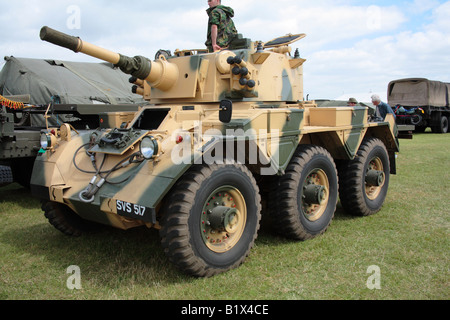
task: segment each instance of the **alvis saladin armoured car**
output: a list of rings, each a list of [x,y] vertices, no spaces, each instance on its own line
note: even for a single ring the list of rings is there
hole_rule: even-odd
[[[140,56],[132,58],[109,51],[43,26],[40,36],[44,40],[115,64],[124,72],[132,75],[133,90],[143,95],[150,104],[143,106],[133,117],[123,118],[112,112],[101,119],[101,127],[81,133],[64,124],[59,128],[47,128],[41,135],[42,149],[35,163],[31,184],[33,194],[43,200],[42,208],[51,224],[66,234],[78,236],[91,221],[123,229],[145,226],[159,229],[163,248],[169,260],[185,272],[197,276],[210,276],[239,266],[247,256],[257,237],[262,212],[269,214],[273,229],[292,239],[306,240],[321,234],[330,226],[339,197],[344,208],[354,215],[370,215],[380,210],[386,197],[390,174],[395,174],[395,153],[399,151],[394,118],[389,115],[384,122],[369,122],[367,107],[317,107],[313,102],[303,101],[303,62],[297,51],[291,56],[290,44],[302,38],[304,34],[284,36],[265,43],[251,41],[241,37],[226,50],[214,53],[198,50],[176,50],[173,56],[167,51],[159,51],[154,61]]]

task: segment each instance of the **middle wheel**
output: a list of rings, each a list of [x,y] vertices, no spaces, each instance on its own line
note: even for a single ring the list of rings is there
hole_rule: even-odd
[[[272,206],[272,210],[271,214],[276,231],[290,238],[301,240],[305,240],[310,239],[325,232],[333,219],[338,197],[338,180],[336,167],[332,158],[328,151],[321,147],[309,145],[303,145],[298,148],[286,170],[286,173],[280,178],[278,187],[275,195],[276,205]]]

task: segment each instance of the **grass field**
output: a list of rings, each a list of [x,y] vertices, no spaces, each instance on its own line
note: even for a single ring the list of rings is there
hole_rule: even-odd
[[[0,189],[0,300],[11,299],[137,299],[210,300],[223,299],[242,300],[336,299],[341,300],[364,299],[395,299],[446,300],[450,298],[449,263],[449,240],[450,135],[416,134],[413,140],[401,140],[401,149],[397,161],[398,174],[391,177],[390,189],[383,209],[376,215],[364,218],[357,218],[345,214],[339,205],[331,226],[323,236],[304,242],[296,242],[274,235],[264,223],[255,246],[245,263],[235,270],[207,279],[192,278],[181,273],[169,263],[162,252],[157,231],[145,229],[123,231],[106,228],[94,234],[71,239],[52,227],[44,217],[38,200],[31,197],[28,191],[15,184]],[[69,289],[66,284],[71,274],[66,271],[71,264],[80,267],[81,289]],[[367,282],[379,284],[379,289],[369,289]],[[371,271],[370,266],[378,266],[379,273]]]

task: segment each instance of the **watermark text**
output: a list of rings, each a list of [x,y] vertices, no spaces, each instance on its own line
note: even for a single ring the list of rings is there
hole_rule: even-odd
[[[66,273],[71,275],[67,278],[66,284],[67,288],[71,290],[75,290],[74,289],[78,290],[82,289],[81,280],[81,272],[80,267],[75,265],[72,265],[67,268]]]
[[[81,29],[81,10],[79,6],[75,5],[71,5],[67,7],[66,12],[69,15],[66,21],[66,25],[69,30],[77,30]]]

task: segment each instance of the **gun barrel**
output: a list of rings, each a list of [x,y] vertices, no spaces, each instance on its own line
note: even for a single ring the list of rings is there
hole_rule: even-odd
[[[168,62],[164,59],[160,59],[152,63],[151,61],[144,57],[138,56],[132,58],[119,54],[84,41],[77,37],[71,36],[46,26],[41,28],[40,35],[41,40],[69,49],[77,53],[80,52],[85,54],[111,63],[120,68],[125,73],[130,74],[140,79],[149,81],[152,86],[161,90],[166,91],[173,87],[178,78],[178,66]]]
[[[51,43],[71,50],[77,53],[80,52],[93,57],[115,64],[119,63],[120,58],[120,54],[116,53],[81,40],[79,37],[74,37],[45,26],[41,28],[40,35],[41,40],[46,41]]]

